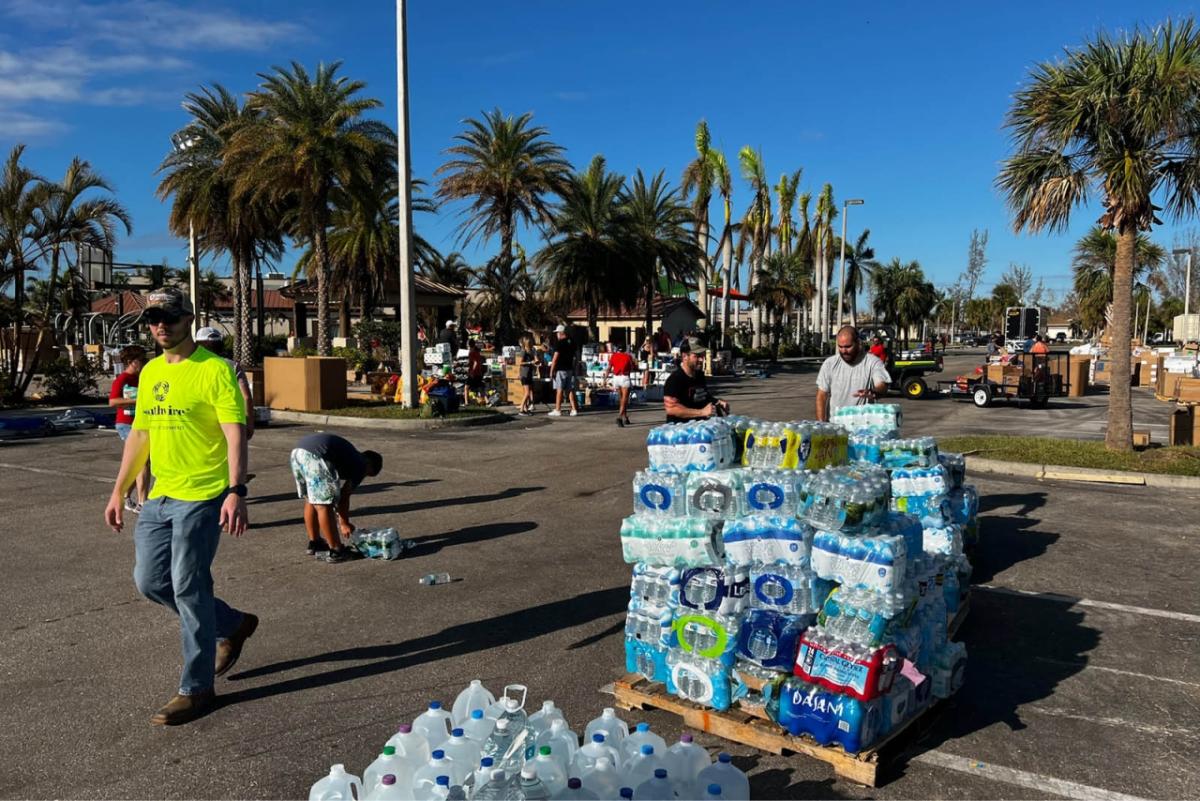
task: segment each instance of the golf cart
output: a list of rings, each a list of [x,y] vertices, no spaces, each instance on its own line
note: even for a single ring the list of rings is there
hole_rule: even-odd
[[[970,400],[979,408],[989,407],[995,400],[1016,401],[1028,401],[1028,408],[1045,408],[1051,397],[1066,397],[1069,387],[1070,353],[1053,353],[1044,355],[1023,354],[1019,364],[990,364],[981,369],[981,374],[975,377],[961,376],[952,381],[938,381],[939,391],[956,400]]]
[[[943,357],[939,355],[927,355],[919,358],[899,359],[891,359],[887,366],[890,378],[889,388],[896,390],[905,397],[912,399],[923,399],[929,394],[929,388],[924,378],[925,374],[943,372]]]

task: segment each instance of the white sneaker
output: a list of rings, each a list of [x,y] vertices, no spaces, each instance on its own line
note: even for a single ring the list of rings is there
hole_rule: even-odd
[[[571,415],[573,417],[578,415],[578,411],[573,409],[570,413],[570,417]]]
[[[551,410],[548,414],[547,416],[552,417],[560,417],[562,413],[558,410]]]

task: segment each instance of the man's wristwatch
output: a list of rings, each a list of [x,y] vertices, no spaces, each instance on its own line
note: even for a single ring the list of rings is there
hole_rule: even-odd
[[[230,487],[230,492],[238,497],[245,498],[248,493],[247,486],[243,482]]]

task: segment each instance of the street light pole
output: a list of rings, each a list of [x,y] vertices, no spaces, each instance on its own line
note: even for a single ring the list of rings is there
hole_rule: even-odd
[[[199,299],[198,295],[199,283],[199,276],[196,249],[196,240],[193,221],[189,216],[189,246],[188,269],[189,296],[195,311],[199,311]],[[198,142],[198,138],[194,136],[184,136],[180,131],[171,136],[172,146],[177,153],[184,154]],[[191,327],[193,336],[196,332],[198,316],[194,314]]]
[[[397,129],[398,197],[400,313],[402,330],[400,362],[401,370],[402,405],[407,408],[416,408],[419,400],[417,381],[417,336],[414,274],[412,259],[412,219],[409,127],[407,57],[406,0],[396,0],[397,50]]]
[[[1186,255],[1186,262],[1184,302],[1184,315],[1190,314],[1190,286],[1192,266],[1192,248],[1178,248],[1172,250],[1172,255]]]
[[[843,325],[843,305],[845,274],[845,259],[848,207],[852,205],[864,205],[864,199],[849,199],[843,203],[843,221],[840,254],[839,287],[837,311],[838,311],[838,328]],[[823,334],[828,337],[828,330]]]

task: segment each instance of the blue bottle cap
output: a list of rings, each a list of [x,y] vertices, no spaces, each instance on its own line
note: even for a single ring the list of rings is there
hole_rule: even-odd
[[[483,718],[484,714],[483,710],[479,709],[476,709],[471,712],[471,718],[474,720],[479,720]]]
[[[491,756],[481,758],[480,763],[483,768],[491,767],[494,763],[494,760]]]
[[[632,799],[633,795],[633,789],[625,787],[620,789],[620,795],[622,799]]]
[[[659,768],[654,770],[654,777],[657,779],[665,779],[667,776],[667,769]]]
[[[439,785],[448,786],[449,784],[449,776],[438,776],[436,779],[436,783]]]
[[[718,756],[718,760],[723,763],[730,763],[732,758],[731,755],[726,752],[721,752]]]
[[[439,749],[432,751],[431,756],[434,759],[443,759],[445,756],[444,750]]]
[[[722,789],[720,785],[713,783],[708,785],[707,790],[710,795],[718,795],[721,793]]]
[[[640,750],[643,755],[652,755],[654,752],[654,747],[648,744],[643,744]]]
[[[451,733],[451,736],[456,737],[461,737],[465,734],[462,728],[454,728]]]
[[[436,710],[441,709],[441,701],[431,701],[428,707],[432,710]]]
[[[642,722],[637,724],[636,731],[640,732],[644,732],[649,731],[650,725],[646,722]]]
[[[591,741],[598,743],[603,743],[605,740],[605,736],[600,733],[594,733]]]

